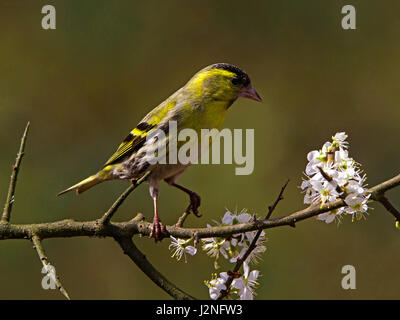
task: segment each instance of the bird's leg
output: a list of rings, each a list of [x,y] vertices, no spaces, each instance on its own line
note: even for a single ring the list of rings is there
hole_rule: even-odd
[[[150,234],[150,238],[154,238],[155,242],[160,241],[168,234],[164,225],[159,218],[158,214],[157,205],[157,196],[153,196],[154,204],[154,215],[152,229]]]
[[[195,192],[184,187],[180,185],[175,183],[171,183],[171,185],[183,191],[189,195],[190,199],[190,203],[187,209],[186,208],[186,212],[193,212],[193,214],[197,217],[201,217],[201,215],[198,211],[199,205],[200,207],[201,200],[200,196]]]
[[[159,193],[158,182],[157,180],[151,180],[149,181],[150,189],[149,187],[150,194],[153,199],[154,203],[154,215],[152,229],[150,235],[150,237],[155,239],[156,242],[161,241],[164,237],[168,236],[167,233],[165,226],[164,226],[159,218],[158,214],[158,210],[157,201]]]

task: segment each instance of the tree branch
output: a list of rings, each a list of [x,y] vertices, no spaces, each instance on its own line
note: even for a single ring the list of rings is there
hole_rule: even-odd
[[[1,221],[4,222],[9,222],[12,208],[14,201],[15,191],[17,180],[19,170],[24,154],[25,145],[30,124],[29,121],[27,124],[21,140],[19,151],[17,155],[16,161],[12,168],[12,172],[7,197],[5,204]]]
[[[369,189],[369,191],[372,195],[371,198],[375,200],[376,200],[378,195],[381,195],[390,190],[400,185],[400,174],[399,174],[394,177],[379,184]]]
[[[129,236],[115,236],[114,238],[119,244],[123,250],[125,254],[129,256],[134,263],[158,286],[166,292],[175,299],[182,300],[191,300],[196,299],[189,295],[177,287],[172,283],[165,278],[159,271],[157,271],[147,259],[145,255],[138,249]]]
[[[376,200],[378,201],[385,207],[387,211],[391,213],[391,214],[397,219],[395,220],[400,222],[400,214],[399,210],[394,207],[387,197],[383,196],[381,196]]]
[[[34,245],[33,248],[37,251],[39,258],[42,262],[43,266],[52,279],[59,290],[69,301],[71,299],[70,298],[67,292],[62,285],[56,273],[54,266],[51,265],[45,253],[41,243],[41,239],[37,236],[33,235],[31,239]]]
[[[381,184],[370,189],[371,195],[371,199],[372,199],[381,203],[386,209],[389,212],[394,216],[397,222],[400,222],[400,213],[398,209],[396,209],[385,195],[385,192],[391,189],[400,185],[400,181],[399,177],[400,175],[397,176],[382,183]]]
[[[152,224],[148,222],[144,221],[111,222],[106,225],[102,225],[98,220],[81,222],[68,219],[54,222],[34,224],[0,224],[0,240],[11,239],[26,239],[31,237],[33,231],[42,239],[50,238],[90,236],[115,237],[113,235],[130,236],[140,234],[145,236],[150,234]],[[195,233],[197,238],[222,237],[227,237],[234,234],[262,229],[266,229],[283,226],[292,226],[296,223],[322,213],[337,209],[346,205],[342,199],[338,199],[332,203],[322,205],[316,204],[303,209],[278,218],[273,218],[255,221],[229,226],[217,226],[209,228],[182,228],[174,226],[167,226],[166,228],[171,235],[177,238],[187,239],[193,237]],[[376,194],[381,194],[400,185],[400,174],[393,178],[371,188],[370,191]],[[376,196],[371,196],[372,199],[378,201]]]

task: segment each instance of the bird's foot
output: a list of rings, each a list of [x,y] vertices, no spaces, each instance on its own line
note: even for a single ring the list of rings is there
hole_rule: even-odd
[[[151,233],[150,233],[149,237],[155,239],[155,242],[160,241],[164,238],[169,236],[164,224],[161,221],[158,217],[154,217],[152,227]]]
[[[198,211],[199,205],[200,207],[201,200],[200,196],[196,193],[192,191],[189,195],[190,195],[190,203],[186,211],[188,213],[192,212],[196,217],[200,217],[202,216]]]

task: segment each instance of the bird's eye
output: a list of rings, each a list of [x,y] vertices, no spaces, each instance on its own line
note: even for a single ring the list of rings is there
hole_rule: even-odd
[[[233,85],[238,85],[240,83],[240,79],[235,77],[236,78],[232,78],[231,81]]]

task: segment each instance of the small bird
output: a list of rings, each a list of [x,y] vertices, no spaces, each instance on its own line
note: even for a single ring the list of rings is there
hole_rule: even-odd
[[[178,131],[187,128],[193,129],[198,133],[202,129],[216,129],[220,130],[223,124],[228,110],[238,97],[244,97],[260,102],[261,98],[252,86],[249,76],[239,68],[233,65],[225,63],[217,63],[206,67],[198,72],[181,88],[147,114],[122,142],[115,153],[111,156],[100,171],[82,181],[59,193],[58,195],[74,190],[79,194],[104,181],[118,179],[135,181],[147,174],[146,180],[149,184],[149,190],[154,202],[154,215],[151,235],[156,241],[161,240],[166,231],[159,217],[157,207],[157,200],[159,193],[159,182],[164,179],[168,184],[181,190],[189,195],[190,203],[186,211],[200,217],[198,210],[201,198],[197,193],[177,184],[177,180],[191,164],[173,163],[156,163],[149,161],[148,152],[156,144],[154,139],[147,139],[155,130],[160,129],[166,132],[165,138],[168,145],[168,125],[170,121],[176,121]]]

